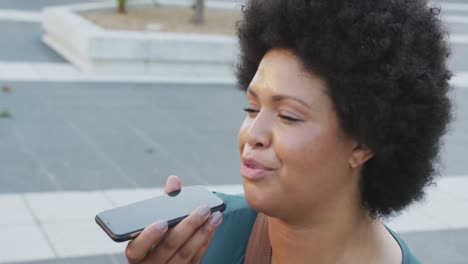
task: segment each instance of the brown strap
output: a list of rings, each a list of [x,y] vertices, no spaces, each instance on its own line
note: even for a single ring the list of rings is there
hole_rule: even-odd
[[[258,213],[257,217],[250,235],[245,257],[244,264],[271,264],[271,251],[272,253],[268,232],[268,219],[266,215]]]

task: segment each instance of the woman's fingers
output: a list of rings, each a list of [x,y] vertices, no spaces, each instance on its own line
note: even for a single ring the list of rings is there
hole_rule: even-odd
[[[148,255],[145,261],[147,260],[149,264],[157,260],[157,263],[166,263],[190,238],[203,224],[210,216],[210,209],[207,205],[199,208],[178,224],[160,241]],[[186,252],[182,252],[183,255],[193,255],[196,253]]]
[[[220,211],[210,215],[211,210],[207,205],[199,208],[182,221],[168,232],[167,222],[160,220],[147,227],[140,235],[128,244],[125,253],[130,264],[159,263],[166,263],[170,260],[170,263],[198,263],[204,255],[216,228],[222,222],[222,217]],[[176,176],[169,176],[166,183],[165,190],[165,194],[181,190],[181,180]]]
[[[193,235],[174,255],[168,263],[199,263],[204,255],[207,249],[217,227],[221,224],[222,220],[222,214],[219,212],[214,212],[210,217]]]
[[[197,254],[192,260],[190,263],[193,264],[197,264],[201,263],[202,258],[205,256],[206,251],[207,251],[210,244],[209,242],[208,244],[204,245]],[[210,242],[213,236],[213,234],[210,238]]]
[[[182,187],[182,183],[179,177],[177,176],[172,175],[168,177],[166,183],[164,193],[167,194],[172,192],[181,190]]]
[[[155,244],[162,239],[164,235],[167,231],[168,227],[167,221],[159,220],[154,223],[150,225],[141,232],[135,239],[128,243],[127,248],[126,246],[125,254],[128,260],[129,264],[133,264],[140,263],[145,257]]]

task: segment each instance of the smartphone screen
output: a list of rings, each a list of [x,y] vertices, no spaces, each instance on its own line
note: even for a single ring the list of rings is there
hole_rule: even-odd
[[[223,211],[225,207],[224,201],[207,189],[201,186],[191,186],[189,187],[184,187],[181,191],[163,195],[124,206],[104,211],[96,215],[95,220],[114,241],[120,242],[129,240],[137,236],[147,226],[160,219],[167,220],[169,227],[174,226],[200,206],[205,205],[209,206],[212,212],[217,211]]]

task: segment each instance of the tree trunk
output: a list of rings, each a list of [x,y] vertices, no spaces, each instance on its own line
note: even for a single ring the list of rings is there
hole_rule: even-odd
[[[126,0],[117,0],[118,2],[118,13],[125,13],[126,11]]]
[[[204,18],[204,11],[205,7],[204,4],[204,0],[195,0],[195,13],[193,19],[192,18],[193,23],[198,24],[203,24],[205,19]]]

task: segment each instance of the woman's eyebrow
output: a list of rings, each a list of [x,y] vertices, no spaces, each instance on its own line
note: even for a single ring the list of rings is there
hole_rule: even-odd
[[[278,102],[286,100],[290,100],[295,101],[309,109],[311,109],[311,106],[303,100],[297,97],[289,95],[283,95],[279,94],[281,95],[273,95],[271,98],[273,102]],[[252,96],[256,98],[258,98],[258,96],[256,92],[250,87],[247,90],[248,93]]]
[[[309,109],[311,109],[311,107],[306,102],[301,99],[300,98],[288,95],[275,95],[273,96],[272,97],[272,101],[277,102],[283,101],[286,100],[290,100],[295,101]]]

